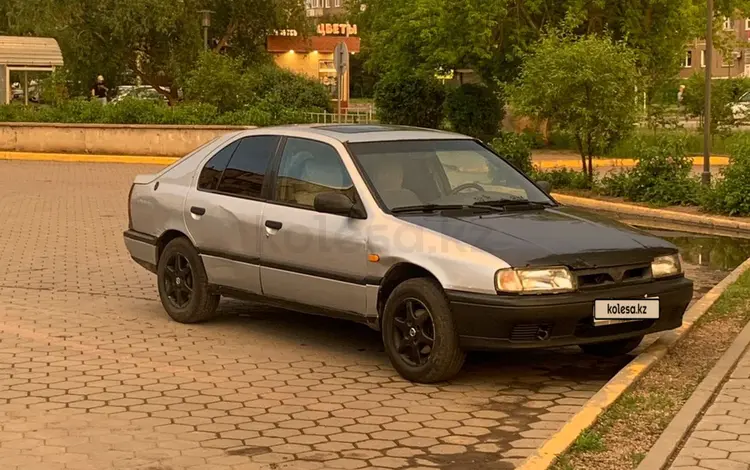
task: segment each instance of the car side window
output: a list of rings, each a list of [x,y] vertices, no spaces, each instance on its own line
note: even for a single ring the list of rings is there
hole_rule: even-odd
[[[245,197],[260,198],[264,179],[269,162],[275,154],[280,138],[276,136],[264,135],[247,137],[240,140],[238,145],[224,171],[218,186],[218,192]]]
[[[322,192],[340,192],[356,202],[356,193],[352,181],[337,151],[331,145],[311,140],[295,138],[288,138],[281,159],[275,192],[275,200],[312,209],[315,197]]]
[[[240,141],[235,141],[222,149],[213,156],[204,167],[199,176],[198,183],[198,189],[203,190],[212,191],[217,189],[221,177]]]

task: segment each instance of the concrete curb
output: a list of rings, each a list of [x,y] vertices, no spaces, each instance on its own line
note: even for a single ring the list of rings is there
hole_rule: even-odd
[[[115,163],[138,164],[145,164],[168,165],[180,159],[176,157],[143,156],[107,155],[77,154],[44,153],[24,152],[0,152],[0,160],[31,161],[83,162],[94,163]]]
[[[534,160],[532,154],[532,163],[536,166],[542,169],[569,168],[580,170],[581,166],[581,159],[546,159]],[[637,163],[637,159],[621,158],[606,158],[602,159],[596,159],[592,160],[592,167],[597,168],[622,167],[632,167]],[[729,164],[729,158],[721,156],[711,156],[710,162],[712,166],[725,166]],[[694,166],[699,166],[703,165],[703,156],[699,157],[692,157]]]
[[[636,470],[662,470],[682,446],[683,441],[701,417],[701,413],[711,401],[717,391],[734,368],[750,343],[750,323],[748,323],[693,393],[665,430]]]
[[[706,214],[692,214],[660,209],[651,208],[629,204],[612,202],[554,193],[551,195],[559,202],[563,204],[581,208],[605,211],[641,217],[676,222],[686,225],[733,230],[745,232],[750,231],[750,222],[741,221],[726,217],[713,216]]]
[[[549,438],[515,470],[545,470],[577,439],[581,432],[593,425],[598,417],[608,408],[660,359],[667,353],[669,349],[690,330],[697,320],[704,315],[726,289],[730,285],[736,281],[746,270],[750,269],[750,259],[748,259],[708,292],[686,312],[681,327],[663,334],[610,380],[572,417],[566,422],[558,432]]]

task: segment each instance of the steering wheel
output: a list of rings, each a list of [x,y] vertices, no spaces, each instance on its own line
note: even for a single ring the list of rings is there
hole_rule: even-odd
[[[471,188],[477,189],[480,191],[484,191],[484,188],[477,183],[473,182],[469,182],[471,183],[465,183],[458,186],[452,190],[450,194],[456,194],[464,190]]]

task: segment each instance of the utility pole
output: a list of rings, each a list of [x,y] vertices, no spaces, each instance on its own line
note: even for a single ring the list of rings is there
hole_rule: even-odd
[[[711,179],[710,165],[711,145],[711,91],[712,69],[712,52],[713,47],[712,40],[713,12],[713,0],[707,0],[707,6],[705,52],[705,82],[704,125],[704,157],[702,177],[702,184],[708,186]]]

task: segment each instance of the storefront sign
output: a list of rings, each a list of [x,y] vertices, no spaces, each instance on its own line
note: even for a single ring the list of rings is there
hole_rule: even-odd
[[[338,24],[322,23],[317,25],[317,33],[322,36],[330,35],[343,36],[353,36],[357,35],[357,25],[345,24]]]
[[[279,36],[298,36],[298,32],[296,30],[292,29],[287,29],[283,30],[274,30],[274,35]]]

